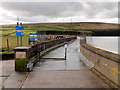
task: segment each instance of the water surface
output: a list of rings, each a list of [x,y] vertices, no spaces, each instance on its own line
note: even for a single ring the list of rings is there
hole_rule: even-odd
[[[118,44],[119,42],[118,41],[119,39],[118,39],[119,37],[106,37],[104,36],[104,37],[96,37],[94,36],[94,37],[90,37],[91,36],[87,37],[87,40],[86,40],[88,44],[89,44],[95,47],[100,48],[100,49],[103,49],[114,53],[117,53],[118,54],[118,47],[120,44]],[[120,53],[119,54],[120,54]]]

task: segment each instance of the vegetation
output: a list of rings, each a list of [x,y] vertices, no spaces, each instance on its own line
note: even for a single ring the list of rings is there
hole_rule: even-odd
[[[13,54],[15,52],[13,51],[6,51],[2,52],[2,54]]]
[[[9,42],[9,51],[12,51],[14,47],[15,48],[17,45],[17,39],[16,35],[15,30],[8,30],[6,31],[2,30],[2,49],[3,47],[6,51],[7,49],[7,38]],[[22,37],[22,42],[23,46],[28,46],[29,33],[36,33],[36,31],[30,30],[24,30],[24,37]],[[19,45],[20,43],[20,37],[19,39]],[[14,33],[13,34],[13,32],[14,32]],[[9,35],[9,33],[10,33],[10,34]]]
[[[113,30],[101,30],[103,31],[99,30],[92,30],[92,35],[95,36],[120,36],[120,30],[119,29],[117,30],[111,29]]]
[[[27,71],[27,66],[28,60],[26,59],[16,59],[15,62],[15,71]]]
[[[40,26],[36,26],[34,27],[25,27],[24,30],[24,37],[22,37],[23,46],[28,46],[29,33],[36,33],[36,31],[42,31],[40,30],[45,31],[51,31],[46,33],[47,34],[51,34],[49,33],[56,34],[60,34],[65,35],[66,34],[75,35],[73,34],[77,35],[78,32],[80,36],[80,33],[84,32],[88,33],[86,32],[90,32],[92,31],[87,31],[73,30],[65,30],[54,27]],[[7,38],[9,42],[9,51],[13,51],[11,50],[17,46],[17,39],[15,33],[16,35],[15,30],[15,28],[13,27],[2,27],[0,33],[2,33],[2,48],[6,49],[7,51]],[[20,42],[20,39],[19,40]]]
[[[67,23],[62,24],[64,23],[60,23],[50,24],[50,23],[42,25],[41,23],[33,24],[26,24],[22,25],[24,26],[24,37],[22,38],[23,44],[23,46],[28,46],[29,33],[36,33],[36,31],[46,31],[46,34],[56,34],[67,35],[65,34],[74,35],[78,35],[78,36],[82,35],[86,36],[84,35],[102,36],[119,36],[120,34],[120,30],[118,30],[118,25],[116,24],[100,23],[92,23],[88,22],[84,23],[80,22],[82,23],[69,23],[65,24]],[[14,49],[17,45],[17,39],[15,33],[16,35],[15,30],[15,25],[4,25],[4,26],[0,28],[0,34],[2,33],[2,35],[1,34],[0,36],[2,36],[2,47],[3,49],[7,50],[7,38],[9,42],[9,51],[8,53]],[[7,54],[7,51],[6,52]]]
[[[52,30],[54,31],[46,31],[45,34],[48,35],[75,35],[79,36],[85,34],[86,35],[91,34],[91,31],[83,31],[73,30],[69,31],[65,30],[61,31],[54,30],[56,31]],[[39,31],[37,31],[37,33],[42,33]]]
[[[36,26],[34,27],[25,27],[25,30],[36,30],[34,31],[41,30],[47,30],[48,32],[48,30],[52,31],[53,30],[62,30],[60,29],[52,27],[54,28],[52,28],[44,26]]]

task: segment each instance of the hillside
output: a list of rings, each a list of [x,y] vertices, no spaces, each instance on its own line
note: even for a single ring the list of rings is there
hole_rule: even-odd
[[[31,23],[23,24],[24,27],[38,27],[45,26],[49,28],[56,28],[66,30],[68,29],[71,30],[69,29],[74,30],[117,30],[118,28],[118,24],[108,23],[93,22],[74,22],[70,23]],[[0,25],[3,27],[15,27],[16,25],[17,24],[14,24],[10,25]]]
[[[85,37],[85,35],[100,36],[120,36],[120,31],[118,27],[118,24],[106,23],[90,22],[77,22],[75,23],[35,23],[23,24],[24,28],[24,29],[23,46],[27,46],[28,45],[29,33],[36,33],[37,31],[38,35],[40,31],[46,31],[45,34],[48,35],[46,34],[57,35],[75,35],[80,36],[84,35]],[[16,24],[12,24],[14,25],[2,25],[2,28],[0,30],[0,37],[2,37],[2,48],[6,50],[7,48],[7,39],[8,39],[10,46],[10,50],[12,50],[15,46],[16,48],[17,42],[16,43],[17,39],[16,36],[15,30],[16,32],[15,28]]]

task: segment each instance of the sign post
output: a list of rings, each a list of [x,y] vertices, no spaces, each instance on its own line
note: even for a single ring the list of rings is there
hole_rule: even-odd
[[[17,37],[17,48],[19,45],[19,37]]]
[[[30,33],[29,36],[29,45],[31,41],[32,43],[33,41],[33,45],[35,41],[36,43],[38,41],[37,37],[37,33]]]
[[[22,45],[22,36],[21,38],[21,47]]]
[[[16,32],[17,42],[17,46],[19,46],[19,37],[21,37],[21,47],[22,45],[22,38],[24,35],[24,31],[23,33],[24,27],[22,26],[16,26]]]

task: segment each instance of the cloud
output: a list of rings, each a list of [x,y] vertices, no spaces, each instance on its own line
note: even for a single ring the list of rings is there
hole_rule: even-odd
[[[99,19],[97,18],[102,19],[105,18],[103,19],[110,18],[117,18],[118,12],[118,3],[114,2],[86,2],[85,5],[85,10],[83,11],[86,18],[96,18]]]
[[[55,16],[57,17],[64,16],[62,15],[67,16],[72,16],[68,14],[72,14],[73,16],[74,11],[79,11],[83,9],[84,8],[81,3],[73,3],[69,2],[71,3],[66,3],[52,2],[53,3],[49,2],[50,3],[46,2],[31,2],[33,3],[29,2],[19,2],[21,3],[16,2],[12,3],[11,2],[7,3],[3,3],[2,5],[4,9],[8,10],[16,15],[26,16],[31,17],[40,15],[40,16],[55,17]],[[65,13],[66,12],[68,13]]]
[[[115,9],[118,7],[117,4],[118,3],[110,2],[85,2],[87,3],[83,2],[10,2],[8,3],[3,3],[2,6],[4,9],[8,10],[14,14],[17,15],[31,17],[37,16],[41,15],[39,16],[55,17],[64,17],[75,16],[79,15],[79,16],[84,14],[88,16],[93,16],[93,17],[97,15],[98,13],[102,12],[104,13],[106,11],[114,12],[116,13]],[[85,5],[86,4],[88,5]]]
[[[24,21],[29,22],[40,22],[44,21],[46,22],[51,20],[55,20],[55,18],[63,18],[63,17],[67,19],[69,17],[77,17],[85,19],[83,20],[100,19],[113,19],[118,17],[118,3],[116,2],[3,2],[2,5],[2,9],[3,9],[8,12],[14,16],[9,16],[7,12],[7,15],[3,14],[2,13],[3,18],[8,18],[13,17],[10,19],[14,20],[13,19],[15,20],[16,16],[22,17]],[[60,20],[62,19],[57,19]]]

